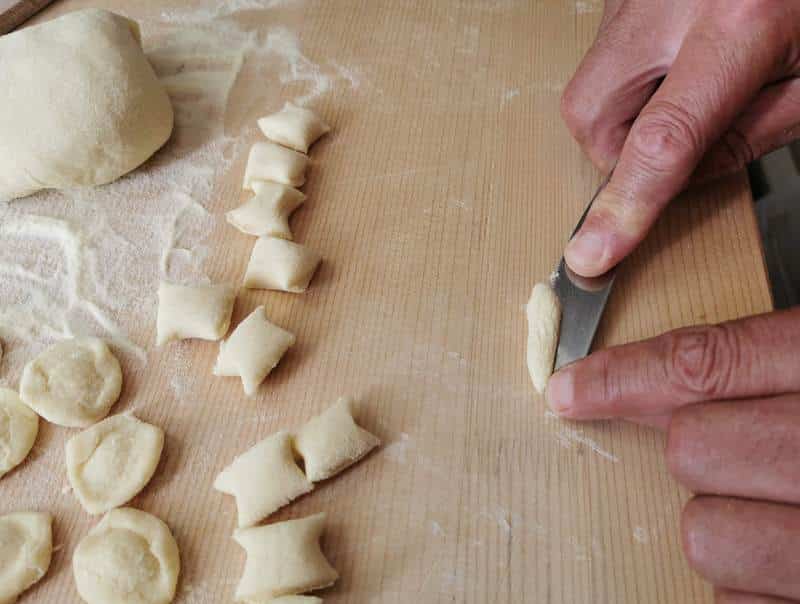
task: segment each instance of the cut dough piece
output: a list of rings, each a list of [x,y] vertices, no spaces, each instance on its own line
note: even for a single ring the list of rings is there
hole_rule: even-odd
[[[30,451],[35,441],[38,431],[38,416],[27,406],[23,403],[15,391],[5,388],[0,388],[0,478],[24,460]]]
[[[258,125],[266,137],[275,142],[292,148],[303,153],[307,153],[310,146],[323,135],[330,131],[330,127],[310,110],[295,105],[288,101],[281,111],[262,118],[258,120]]]
[[[327,410],[310,420],[299,429],[295,437],[295,448],[304,461],[307,478],[313,482],[324,480],[340,472],[365,456],[374,448],[380,444],[380,439],[357,425],[352,416],[352,399],[341,397]]]
[[[311,491],[313,487],[296,463],[293,454],[291,436],[287,433],[281,431],[263,440],[238,457],[218,475],[214,483],[214,489],[235,496],[238,510],[238,523],[239,529],[252,526],[298,497]]]
[[[293,242],[271,237],[260,237],[255,243],[244,279],[244,287],[251,289],[267,289],[298,293],[304,292],[307,288],[309,283],[321,260],[321,256],[309,248]]]
[[[99,514],[124,504],[141,491],[151,478],[158,464],[164,443],[164,433],[160,428],[141,421],[129,413],[110,417],[71,438],[66,445],[66,463],[69,482],[81,504],[89,514]]]
[[[177,544],[168,526],[157,517],[133,508],[118,508],[107,513],[101,520],[78,544],[73,555],[73,573],[78,591],[82,599],[89,604],[168,604],[173,600],[180,568],[180,558]]]
[[[103,341],[97,338],[85,337],[65,340],[49,348],[25,366],[20,383],[20,395],[23,401],[41,416],[52,423],[68,427],[87,427],[105,417],[120,395],[122,384],[122,375],[119,362]]]
[[[173,110],[168,97],[142,50],[138,24],[126,18],[101,9],[77,11],[42,24],[0,37],[0,142],[0,202],[21,197],[42,189],[98,185],[110,182],[139,166],[167,141],[173,128]]]
[[[161,345],[172,340],[194,338],[209,340],[218,340],[225,336],[229,327],[236,295],[235,289],[228,285],[181,285],[162,281],[159,286],[158,295],[159,301],[157,323],[157,345]]]
[[[226,217],[228,222],[244,233],[257,236],[268,236],[291,240],[292,236],[288,220],[293,211],[305,201],[306,197],[302,192],[289,186],[267,181],[253,181],[252,186],[256,195],[250,199],[237,209],[227,212]]]
[[[269,604],[322,604],[323,600],[319,597],[311,596],[289,595],[291,596],[284,596],[269,600]]]
[[[17,596],[42,578],[50,566],[52,550],[52,517],[48,513],[30,512],[17,512],[0,516],[0,604],[11,604],[16,601]]]
[[[536,390],[542,395],[545,391],[550,375],[552,374],[559,332],[561,312],[559,299],[549,285],[542,283],[537,283],[534,287],[526,307],[526,312],[528,323],[527,356],[527,363],[531,379]]]
[[[264,306],[259,306],[243,321],[239,324],[228,339],[220,343],[220,349],[213,371],[214,375],[236,377],[241,377],[245,393],[249,396],[254,394],[260,384],[278,363],[287,350],[295,343],[295,335],[269,322],[266,317]]]
[[[246,166],[243,189],[254,190],[253,184],[256,180],[271,181],[296,187],[302,186],[305,182],[305,174],[309,161],[306,155],[270,142],[257,142],[251,149]]]
[[[251,603],[267,602],[278,596],[301,593],[331,586],[338,578],[338,574],[322,553],[319,541],[324,529],[326,515],[321,513],[309,517],[252,528],[240,529],[234,532],[234,539],[246,550],[247,558],[243,574],[236,591],[236,600]]]

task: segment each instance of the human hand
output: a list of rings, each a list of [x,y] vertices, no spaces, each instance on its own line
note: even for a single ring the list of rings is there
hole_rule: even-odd
[[[596,40],[562,96],[562,114],[570,130],[594,163],[606,174],[617,164],[611,181],[595,202],[581,230],[565,249],[565,259],[574,271],[585,276],[601,275],[626,257],[642,240],[664,207],[689,183],[692,174],[710,178],[743,167],[747,162],[800,136],[800,3],[777,0],[608,0]]]
[[[684,551],[692,567],[718,588],[715,602],[729,604],[777,603],[773,596],[800,600],[800,506],[800,437],[800,307],[713,326],[682,329],[642,342],[606,349],[568,366],[551,377],[546,393],[549,404],[562,417],[574,419],[627,418],[669,429],[666,456],[669,468],[677,480],[698,495],[684,507],[682,523]]]

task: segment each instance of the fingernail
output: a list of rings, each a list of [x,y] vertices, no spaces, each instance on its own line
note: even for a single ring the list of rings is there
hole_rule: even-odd
[[[553,411],[559,415],[567,415],[572,405],[574,397],[574,381],[572,373],[569,368],[566,368],[551,376],[548,382],[545,395],[548,404]]]
[[[605,272],[605,263],[608,255],[606,238],[591,230],[581,232],[569,242],[565,250],[565,259],[572,269],[586,276],[596,276]]]

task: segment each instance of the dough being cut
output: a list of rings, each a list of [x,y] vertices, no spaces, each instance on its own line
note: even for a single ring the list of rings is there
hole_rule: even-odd
[[[38,431],[38,416],[30,408],[26,406],[14,391],[6,388],[0,388],[0,478],[25,459],[34,444]]]
[[[218,475],[214,483],[214,489],[235,496],[238,510],[238,523],[239,529],[252,526],[301,495],[310,492],[313,487],[296,463],[293,456],[291,436],[285,432],[278,432],[260,442],[238,457]]]
[[[310,146],[323,135],[330,131],[330,127],[310,110],[295,105],[288,101],[281,111],[262,118],[258,120],[258,125],[266,137],[275,142],[306,154]]]
[[[41,416],[52,423],[68,427],[87,427],[105,417],[120,395],[122,383],[120,363],[101,339],[86,337],[65,340],[56,344],[42,353],[24,367],[20,385],[20,395],[23,401]]]
[[[251,149],[246,166],[243,189],[254,190],[253,184],[256,180],[271,181],[296,187],[302,186],[305,181],[305,174],[308,164],[308,157],[303,154],[270,142],[256,142]]]
[[[168,604],[173,600],[180,568],[179,548],[168,526],[157,517],[133,508],[118,508],[107,513],[102,519],[78,544],[73,555],[73,573],[78,591],[82,599],[89,604]]]
[[[271,237],[260,237],[255,244],[247,268],[244,280],[244,287],[251,289],[267,289],[298,293],[304,292],[307,288],[309,283],[321,260],[321,256],[309,248],[293,242]]]
[[[561,314],[560,303],[558,298],[549,285],[542,283],[537,283],[534,287],[526,307],[526,312],[528,323],[527,356],[527,363],[531,379],[536,390],[542,395],[545,390],[551,373],[552,375],[559,332]]]
[[[213,371],[214,375],[223,376],[240,376],[245,393],[249,396],[254,395],[259,385],[278,363],[285,353],[295,342],[295,335],[269,322],[266,317],[264,306],[259,306],[243,321],[239,324],[228,339],[220,343],[220,349]]]
[[[66,444],[66,464],[69,482],[84,509],[91,514],[100,514],[126,503],[142,490],[151,478],[158,464],[164,443],[164,433],[160,428],[141,421],[132,415],[122,414],[110,417],[72,437]]]
[[[193,338],[208,340],[218,340],[225,336],[228,330],[236,296],[236,290],[228,285],[181,285],[162,281],[159,286],[158,295],[159,301],[157,321],[157,346],[173,340]]]
[[[252,528],[238,529],[234,534],[234,539],[246,550],[247,558],[243,574],[236,591],[236,600],[249,603],[265,603],[278,596],[302,593],[330,586],[338,579],[338,574],[322,553],[319,541],[324,529],[326,515],[321,513],[309,517]]]
[[[252,186],[256,195],[250,199],[237,209],[227,212],[226,217],[228,222],[244,233],[257,236],[268,236],[291,240],[292,234],[289,225],[289,215],[305,201],[306,196],[298,190],[288,186],[277,183],[265,181],[253,181]]]
[[[374,435],[358,426],[353,419],[351,407],[353,402],[348,398],[342,397],[327,410],[310,420],[299,429],[295,437],[295,449],[304,460],[306,477],[313,482],[324,480],[340,472],[362,458],[374,448],[380,444],[380,440]]]
[[[52,550],[52,518],[48,513],[28,512],[18,512],[0,516],[0,604],[12,604],[21,593],[43,577],[50,565]]]
[[[75,12],[49,22],[0,37],[0,149],[0,202],[21,197],[43,189],[106,184],[140,165],[167,141],[173,128],[173,111],[169,99],[142,50],[138,25],[132,21],[104,10],[90,9]]]

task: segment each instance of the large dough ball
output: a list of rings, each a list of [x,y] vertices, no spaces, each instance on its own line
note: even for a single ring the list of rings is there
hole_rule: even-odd
[[[104,10],[83,10],[0,38],[0,198],[0,202],[22,197],[42,189],[106,184],[118,178],[140,165],[167,141],[173,128],[173,112],[169,99],[142,50],[138,25],[132,21]]]

